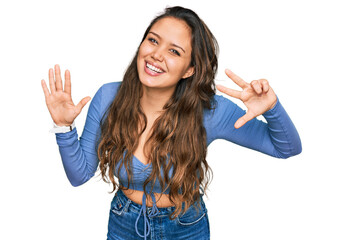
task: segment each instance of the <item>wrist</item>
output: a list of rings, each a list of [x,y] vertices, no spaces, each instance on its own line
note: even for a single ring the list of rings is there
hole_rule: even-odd
[[[268,109],[271,110],[276,106],[277,102],[277,100],[271,105],[272,106]]]

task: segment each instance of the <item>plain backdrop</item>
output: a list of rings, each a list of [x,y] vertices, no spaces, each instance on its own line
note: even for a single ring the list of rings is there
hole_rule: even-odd
[[[323,1],[319,0],[287,1],[256,0],[252,1],[114,1],[92,1],[15,0],[0,2],[1,158],[0,239],[106,239],[109,207],[112,198],[111,187],[97,176],[76,189],[70,185],[64,172],[54,135],[48,132],[53,125],[46,107],[40,82],[42,78],[48,81],[48,69],[60,63],[63,78],[66,68],[71,71],[73,99],[76,103],[85,96],[93,96],[101,85],[108,82],[121,81],[125,70],[133,56],[144,32],[151,20],[167,6],[179,5],[193,9],[207,24],[220,44],[218,83],[237,88],[223,71],[228,67],[247,81],[264,78],[268,80],[299,131],[303,145],[303,153],[286,160],[277,159],[221,140],[214,141],[208,148],[208,161],[213,171],[214,177],[205,200],[209,213],[212,239],[239,239],[248,240],[362,239],[361,148],[361,69],[362,63],[361,8],[356,1]],[[80,135],[82,131],[89,103],[75,121]]]

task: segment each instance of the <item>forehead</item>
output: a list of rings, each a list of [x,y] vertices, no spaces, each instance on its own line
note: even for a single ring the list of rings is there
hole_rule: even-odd
[[[171,17],[166,17],[164,18],[163,18],[158,21],[151,27],[150,32],[154,32],[159,35],[162,39],[172,44],[182,45],[185,47],[190,47],[191,49],[191,30],[190,28],[185,21]]]

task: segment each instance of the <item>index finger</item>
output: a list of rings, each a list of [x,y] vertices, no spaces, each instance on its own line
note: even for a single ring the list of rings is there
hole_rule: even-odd
[[[232,80],[239,86],[244,89],[245,88],[249,86],[250,85],[241,78],[232,72],[231,70],[227,69],[226,68],[225,72],[228,77]]]

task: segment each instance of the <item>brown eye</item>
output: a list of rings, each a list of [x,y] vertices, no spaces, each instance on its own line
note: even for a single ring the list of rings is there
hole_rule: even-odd
[[[153,38],[148,38],[149,41],[155,44],[159,43],[156,41],[158,40],[156,40]]]
[[[173,49],[170,50],[170,51],[178,56],[180,56],[180,54],[177,50]]]

